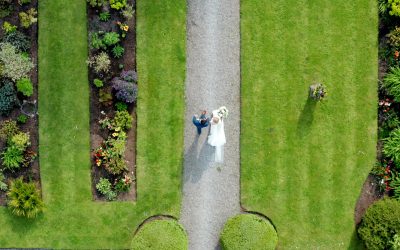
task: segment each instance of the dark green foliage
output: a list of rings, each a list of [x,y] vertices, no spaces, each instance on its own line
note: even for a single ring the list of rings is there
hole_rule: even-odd
[[[118,127],[122,129],[123,130],[127,130],[131,128],[133,119],[129,112],[125,110],[121,111],[117,111],[114,118],[112,123],[113,127]]]
[[[385,156],[390,158],[395,162],[396,166],[400,166],[400,128],[398,128],[393,131],[390,134],[389,138],[385,139],[384,142],[383,152]]]
[[[99,182],[96,184],[96,188],[101,194],[105,196],[107,200],[114,200],[116,197],[116,193],[112,190],[112,186],[109,180],[105,178],[100,178]]]
[[[112,51],[114,58],[121,58],[123,56],[124,52],[124,48],[122,47],[123,46],[117,45],[113,47]]]
[[[267,250],[269,249],[273,250],[277,248],[278,237],[276,232],[274,228],[269,221],[256,215],[250,214],[241,214],[229,219],[225,225],[220,238],[221,247],[223,250],[244,249],[263,249]]]
[[[22,52],[26,52],[30,50],[31,44],[30,38],[21,32],[17,31],[14,32],[10,33],[9,33],[5,35],[1,41],[2,42],[10,43],[12,45],[19,51]]]
[[[12,83],[11,82],[7,82],[1,87],[0,88],[0,114],[4,115],[8,115],[17,103],[17,97],[16,92]]]
[[[28,78],[20,78],[22,79],[18,80],[16,86],[17,86],[17,90],[23,94],[24,96],[29,97],[33,94],[33,86],[31,80]]]
[[[399,174],[392,174],[392,175],[391,179],[390,184],[391,189],[392,187],[393,193],[394,198],[395,198],[400,201],[400,178]]]
[[[393,130],[400,127],[400,121],[397,115],[393,109],[390,110],[381,116],[383,117],[384,120],[379,128],[379,138],[387,138],[392,130]]]
[[[105,49],[106,47],[106,45],[104,44],[99,32],[94,32],[96,33],[91,33],[90,38],[90,42],[91,48],[96,49]]]
[[[126,103],[122,102],[117,102],[115,105],[116,110],[119,111],[123,111],[127,110],[128,106]]]
[[[400,68],[398,67],[393,67],[389,70],[391,71],[384,77],[383,83],[383,87],[386,88],[389,93],[389,94],[394,96],[395,101],[400,102]]]
[[[8,140],[11,137],[19,132],[19,129],[16,122],[12,120],[4,120],[0,125],[0,139],[4,140]]]
[[[11,183],[9,192],[7,194],[9,200],[8,202],[8,206],[12,213],[17,216],[21,216],[29,218],[35,218],[38,214],[42,212],[44,208],[44,204],[40,196],[39,190],[36,187],[34,183],[24,183],[21,177],[20,178],[15,180],[15,181]]]
[[[358,229],[358,233],[360,237],[364,242],[367,249],[375,250],[382,249],[389,249],[389,243],[392,239],[395,234],[400,234],[400,202],[394,199],[385,198],[385,199],[376,202],[368,208],[366,212]]]
[[[157,219],[144,224],[134,237],[132,241],[131,248],[133,250],[149,250],[153,249],[172,250],[188,250],[188,239],[185,231],[181,225],[175,220],[169,219]]]
[[[29,117],[27,115],[23,114],[19,115],[17,118],[17,122],[21,124],[24,124],[28,121]]]
[[[14,0],[0,0],[0,18],[3,18],[9,15],[10,15],[11,11],[13,10],[13,6],[12,1]]]
[[[12,171],[12,172],[20,168],[22,163],[23,163],[24,158],[23,157],[23,153],[18,147],[14,146],[8,146],[5,151],[1,153],[2,165],[3,169]]]
[[[105,22],[106,22],[110,19],[111,15],[109,12],[101,12],[99,15],[99,20]]]
[[[111,46],[117,44],[120,40],[120,35],[118,33],[114,32],[107,32],[106,34],[105,32],[103,39],[103,43],[107,46]]]

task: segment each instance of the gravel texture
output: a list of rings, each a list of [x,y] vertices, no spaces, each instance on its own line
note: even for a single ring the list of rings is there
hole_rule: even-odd
[[[197,250],[218,249],[219,236],[224,224],[228,218],[240,213],[240,155],[239,150],[240,122],[240,8],[239,0],[188,0],[187,31],[187,74],[186,81],[185,146],[183,197],[181,220],[189,236],[189,250]],[[206,141],[210,128],[204,128],[201,135],[197,136],[196,128],[192,123],[192,114],[199,114],[201,109],[206,109],[209,115],[213,109],[218,108],[225,105],[229,110],[229,117],[224,121],[227,143],[224,148],[224,160],[222,164],[213,162],[214,156],[214,148],[208,145]]]

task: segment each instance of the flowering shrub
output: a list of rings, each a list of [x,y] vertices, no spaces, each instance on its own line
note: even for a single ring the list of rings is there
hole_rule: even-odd
[[[105,52],[100,52],[99,54],[89,59],[87,63],[88,63],[89,66],[92,67],[95,72],[99,74],[100,73],[102,72],[107,73],[109,70],[111,65],[111,61],[107,53]]]
[[[118,192],[128,192],[131,186],[132,180],[132,178],[127,175],[124,175],[124,177],[120,179],[117,179],[115,185],[115,190]]]
[[[116,91],[116,98],[127,103],[133,103],[136,101],[138,92],[137,86],[135,83],[137,79],[136,72],[132,71],[123,71],[120,75],[120,77],[115,77],[112,81],[112,86],[115,91]]]
[[[29,72],[33,69],[34,65],[29,57],[23,55],[19,53],[16,48],[12,44],[8,43],[0,43],[0,61],[3,67],[3,72],[2,70],[4,76],[9,78],[13,81],[16,81],[24,77],[27,77]]]

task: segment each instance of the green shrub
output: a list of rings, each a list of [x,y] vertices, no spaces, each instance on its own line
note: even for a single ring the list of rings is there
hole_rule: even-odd
[[[19,14],[19,18],[21,26],[25,28],[28,28],[33,24],[37,22],[37,13],[36,9],[32,8],[25,12],[20,12]]]
[[[12,120],[4,120],[0,125],[0,139],[4,140],[8,140],[11,137],[19,132],[19,129],[16,122]]]
[[[109,0],[109,1],[111,8],[118,10],[119,10],[125,7],[127,3],[127,0]]]
[[[0,114],[7,115],[8,115],[17,103],[17,97],[13,84],[8,82],[4,86],[0,87]]]
[[[0,172],[0,191],[4,191],[3,192],[8,190],[8,186],[5,182],[5,177],[3,172],[1,170]]]
[[[124,48],[122,47],[123,46],[117,45],[113,47],[112,51],[114,58],[121,58],[123,56],[124,52]]]
[[[100,38],[100,32],[93,32],[95,33],[91,33],[89,37],[90,37],[90,42],[91,48],[96,49],[106,49],[106,45],[103,42],[102,38]]]
[[[111,14],[108,12],[101,12],[99,15],[99,20],[105,22],[106,22],[111,18]]]
[[[131,20],[129,19],[133,18],[135,12],[133,6],[134,5],[127,4],[124,9],[121,10],[121,13],[123,17],[127,20]]]
[[[25,56],[22,54],[18,53],[17,49],[12,44],[8,43],[0,43],[0,61],[3,67],[3,71],[2,72],[3,76],[10,78],[14,82],[24,77],[27,77],[29,73],[34,66],[30,58]]]
[[[113,99],[111,92],[108,88],[103,88],[99,90],[99,102],[105,105],[108,105],[112,103],[112,99]]]
[[[384,140],[384,144],[383,151],[384,155],[392,159],[396,165],[396,166],[400,166],[400,128],[398,128],[393,131],[390,134],[389,138],[385,139]]]
[[[392,239],[395,234],[400,234],[400,202],[394,199],[385,198],[385,199],[376,202],[369,207],[366,212],[364,216],[358,229],[358,233],[360,237],[363,241],[368,249],[387,249],[390,247],[389,243]]]
[[[400,27],[397,27],[393,30],[387,35],[388,39],[388,44],[396,48],[400,47]]]
[[[129,106],[125,103],[121,102],[117,102],[115,105],[116,110],[119,111],[126,111],[128,107]]]
[[[110,70],[111,62],[111,61],[107,53],[105,52],[100,52],[100,53],[90,59],[89,60],[88,62],[89,66],[93,68],[93,69],[96,73],[100,73],[102,72],[106,73]]]
[[[386,88],[389,93],[389,94],[394,96],[395,101],[400,102],[400,68],[398,67],[392,67],[391,69],[390,67],[390,72],[386,75],[383,81],[383,87]]]
[[[391,250],[400,250],[400,235],[396,234],[395,236],[394,234],[393,240],[390,242],[391,246]]]
[[[95,7],[102,7],[104,5],[108,4],[108,1],[106,0],[87,0],[87,2],[88,2],[90,6]]]
[[[269,221],[256,215],[250,214],[241,214],[229,219],[226,224],[225,224],[220,238],[221,248],[225,250],[238,249],[269,249],[273,250],[276,249],[278,238],[277,234],[274,228]]]
[[[11,11],[13,10],[13,6],[12,1],[14,0],[0,0],[0,18],[3,18],[9,15],[10,15]]]
[[[15,32],[17,30],[17,26],[13,25],[10,23],[6,21],[4,22],[2,27],[5,34],[9,34]]]
[[[9,33],[4,36],[2,40],[2,43],[9,43],[15,47],[17,51],[21,52],[25,52],[30,50],[31,44],[30,38],[23,33],[18,31],[14,31],[16,32]]]
[[[132,181],[132,178],[127,175],[125,175],[124,178],[119,179],[116,183],[115,186],[116,193],[117,192],[128,192],[130,190]]]
[[[35,218],[38,214],[42,212],[44,208],[44,204],[40,196],[39,190],[36,187],[34,183],[23,183],[22,178],[17,179],[11,183],[9,192],[7,193],[8,199],[8,206],[12,213],[17,216],[21,216],[29,218]]]
[[[93,80],[93,84],[98,88],[104,87],[102,86],[104,85],[102,80],[96,78],[96,79]]]
[[[28,121],[29,117],[27,115],[23,114],[19,115],[17,118],[17,122],[21,124],[24,124]]]
[[[109,173],[114,175],[118,175],[122,173],[126,170],[127,170],[127,166],[125,160],[121,157],[113,157],[105,164],[105,168]]]
[[[21,5],[27,4],[31,3],[31,0],[18,0],[18,3]]]
[[[188,250],[188,240],[187,235],[185,231],[181,225],[175,220],[169,219],[156,219],[144,224],[133,238],[131,246],[131,250],[152,250],[156,249],[169,250]]]
[[[20,78],[22,79],[18,80],[16,86],[17,86],[17,90],[23,94],[24,96],[29,97],[33,94],[33,86],[31,80],[28,78]]]
[[[390,185],[390,186],[393,190],[393,194],[396,199],[400,201],[400,176],[398,175],[393,174],[391,178]]]
[[[24,159],[23,157],[23,153],[20,149],[15,146],[8,146],[5,151],[1,153],[1,156],[3,169],[12,171],[13,172],[21,167],[21,163],[22,164]]]
[[[11,137],[8,142],[9,146],[14,146],[18,149],[22,151],[25,151],[26,148],[31,145],[30,137],[29,133],[21,132],[19,132]]]
[[[117,111],[113,120],[112,125],[117,128],[121,128],[122,130],[126,130],[131,128],[133,119],[129,112],[125,110],[121,111]]]
[[[391,134],[389,133],[395,129],[400,127],[400,122],[399,118],[396,113],[393,109],[390,109],[390,110],[382,115],[383,121],[380,127],[379,128],[379,138],[383,139],[386,138],[390,135]]]
[[[103,39],[103,43],[107,46],[111,46],[117,44],[120,40],[120,35],[118,33],[114,32],[107,32],[106,34],[105,32]]]
[[[109,180],[105,178],[100,178],[99,182],[96,184],[96,188],[101,194],[105,196],[107,200],[114,200],[116,197],[116,193],[112,190],[112,186]]]

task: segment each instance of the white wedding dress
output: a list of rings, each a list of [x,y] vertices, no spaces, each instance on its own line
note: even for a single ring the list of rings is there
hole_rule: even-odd
[[[215,147],[215,161],[218,162],[223,162],[223,146],[226,142],[226,139],[224,129],[224,124],[223,119],[219,119],[219,123],[214,123],[211,119],[211,123],[210,134],[208,138],[208,144]],[[218,110],[214,110],[212,113],[214,118],[218,116]]]

